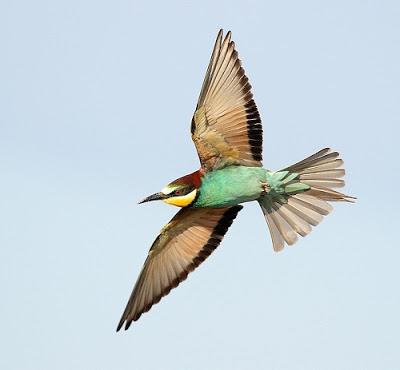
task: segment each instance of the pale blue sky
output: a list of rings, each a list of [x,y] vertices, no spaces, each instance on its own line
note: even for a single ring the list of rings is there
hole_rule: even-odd
[[[354,370],[400,369],[399,215],[398,211],[400,95],[400,3],[396,1],[258,1],[185,2],[87,1],[2,1],[0,5],[0,272],[0,369],[82,369],[195,370],[199,369]],[[160,203],[137,206],[137,200],[162,188],[168,181],[199,168],[189,133],[189,125],[216,33],[220,27],[231,31],[251,82],[264,124],[264,165],[270,169],[290,164],[327,145],[339,150],[346,164],[346,192],[359,198],[355,205],[341,204],[310,236],[279,254],[273,252],[267,226],[257,204],[246,205],[219,249],[188,279],[126,332],[115,333],[115,328],[152,241],[177,209]]]

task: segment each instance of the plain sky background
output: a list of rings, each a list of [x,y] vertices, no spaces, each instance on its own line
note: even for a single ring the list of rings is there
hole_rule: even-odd
[[[195,370],[199,369],[353,370],[400,369],[400,275],[399,214],[400,34],[400,3],[396,1],[203,1],[199,2],[85,1],[1,1],[0,10],[0,369],[49,369],[126,369]],[[264,165],[269,168],[281,168],[329,145],[340,152],[345,161],[347,186],[344,191],[358,197],[356,205],[342,204],[305,239],[277,254],[273,252],[267,226],[257,204],[246,204],[218,250],[186,281],[125,332],[114,332],[152,240],[177,210],[160,202],[137,206],[137,200],[162,188],[166,183],[199,167],[198,159],[189,134],[189,125],[217,31],[220,27],[231,31],[250,81],[264,124]]]

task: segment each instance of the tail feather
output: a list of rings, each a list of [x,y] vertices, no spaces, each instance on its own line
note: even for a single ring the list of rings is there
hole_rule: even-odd
[[[331,162],[339,156],[339,152],[331,152],[331,148],[324,148],[318,152],[306,158],[299,162],[295,163],[295,164],[284,169],[292,172],[303,173],[303,170],[307,169],[314,166],[318,166],[327,163]]]
[[[305,207],[314,211],[322,215],[328,215],[333,209],[333,208],[330,204],[323,200],[309,195],[308,195],[306,191],[305,193],[300,193],[293,196],[296,200],[300,201]]]
[[[337,188],[344,187],[345,183],[342,179],[322,179],[324,178],[309,180],[310,179],[302,180],[300,177],[301,182],[308,185],[312,187],[315,186],[325,188]]]
[[[290,225],[297,233],[303,237],[305,236],[311,231],[311,227],[309,223],[305,220],[296,214],[289,206],[285,205],[278,208],[278,211],[282,216]]]
[[[304,173],[299,176],[300,180],[308,180],[329,179],[337,179],[345,176],[345,169],[330,169],[328,170],[320,170],[317,172],[310,172]]]
[[[350,195],[345,195],[341,193],[331,189],[322,188],[314,186],[306,193],[310,195],[327,201],[343,201],[347,202],[354,203],[356,197],[348,196]]]
[[[307,222],[312,226],[316,226],[321,222],[323,218],[321,214],[315,211],[311,208],[306,206],[294,198],[289,198],[287,204],[285,204],[285,207],[289,208],[290,210]]]
[[[297,235],[295,231],[290,225],[286,218],[278,211],[277,212],[275,206],[274,212],[271,212],[270,215],[272,221],[276,226],[286,243],[290,245],[294,244],[297,240]]]
[[[284,248],[285,242],[285,241],[275,222],[269,214],[265,213],[265,217],[270,231],[273,247],[276,252],[280,251]]]
[[[334,169],[340,168],[343,164],[344,163],[342,159],[334,159],[326,163],[318,164],[320,165],[311,166],[306,169],[306,173],[311,173],[324,171]],[[302,170],[297,173],[303,174],[304,173],[303,171],[305,170]]]
[[[275,185],[274,191],[267,192],[260,197],[259,201],[271,233],[274,250],[279,251],[283,249],[285,244],[292,245],[298,240],[298,235],[305,237],[311,232],[312,228],[320,223],[324,216],[328,215],[334,208],[327,201],[340,201],[353,202],[355,198],[341,193],[332,189],[344,186],[345,182],[341,179],[345,174],[345,170],[340,168],[343,164],[337,152],[332,152],[328,147],[281,171],[275,179],[281,179],[281,188]],[[299,192],[287,191],[290,189],[299,189]],[[293,186],[297,184],[302,186]]]

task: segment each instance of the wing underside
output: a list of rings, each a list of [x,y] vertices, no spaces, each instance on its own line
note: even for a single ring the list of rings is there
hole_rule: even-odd
[[[220,168],[230,165],[261,166],[262,156],[262,128],[260,116],[251,91],[251,87],[240,61],[229,31],[222,40],[222,29],[218,34],[193,118],[191,128],[192,138],[196,146],[202,167],[206,171]]]
[[[230,208],[212,209],[199,209],[185,208],[179,211],[173,219],[166,225],[153,243],[138,279],[117,328],[117,332],[125,324],[125,329],[128,329],[132,322],[138,320],[141,315],[146,312],[164,296],[186,279],[187,275],[204,261],[220,243],[242,206],[235,206]]]

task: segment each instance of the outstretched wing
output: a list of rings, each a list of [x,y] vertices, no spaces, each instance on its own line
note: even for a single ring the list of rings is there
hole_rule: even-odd
[[[220,243],[242,206],[234,206],[229,208],[213,209],[204,209],[182,208],[175,216],[162,230],[150,249],[149,253],[117,328],[117,332],[125,324],[125,330],[145,312],[146,312],[172,289],[178,286],[180,282],[186,279],[187,275],[204,261]]]
[[[222,42],[222,29],[217,37],[195,112],[192,119],[191,129],[192,137],[198,153],[203,170],[208,171],[224,167],[230,165],[261,166],[262,156],[262,128],[260,116],[251,91],[251,86],[241,65],[234,43],[231,39],[231,32],[228,32]]]

